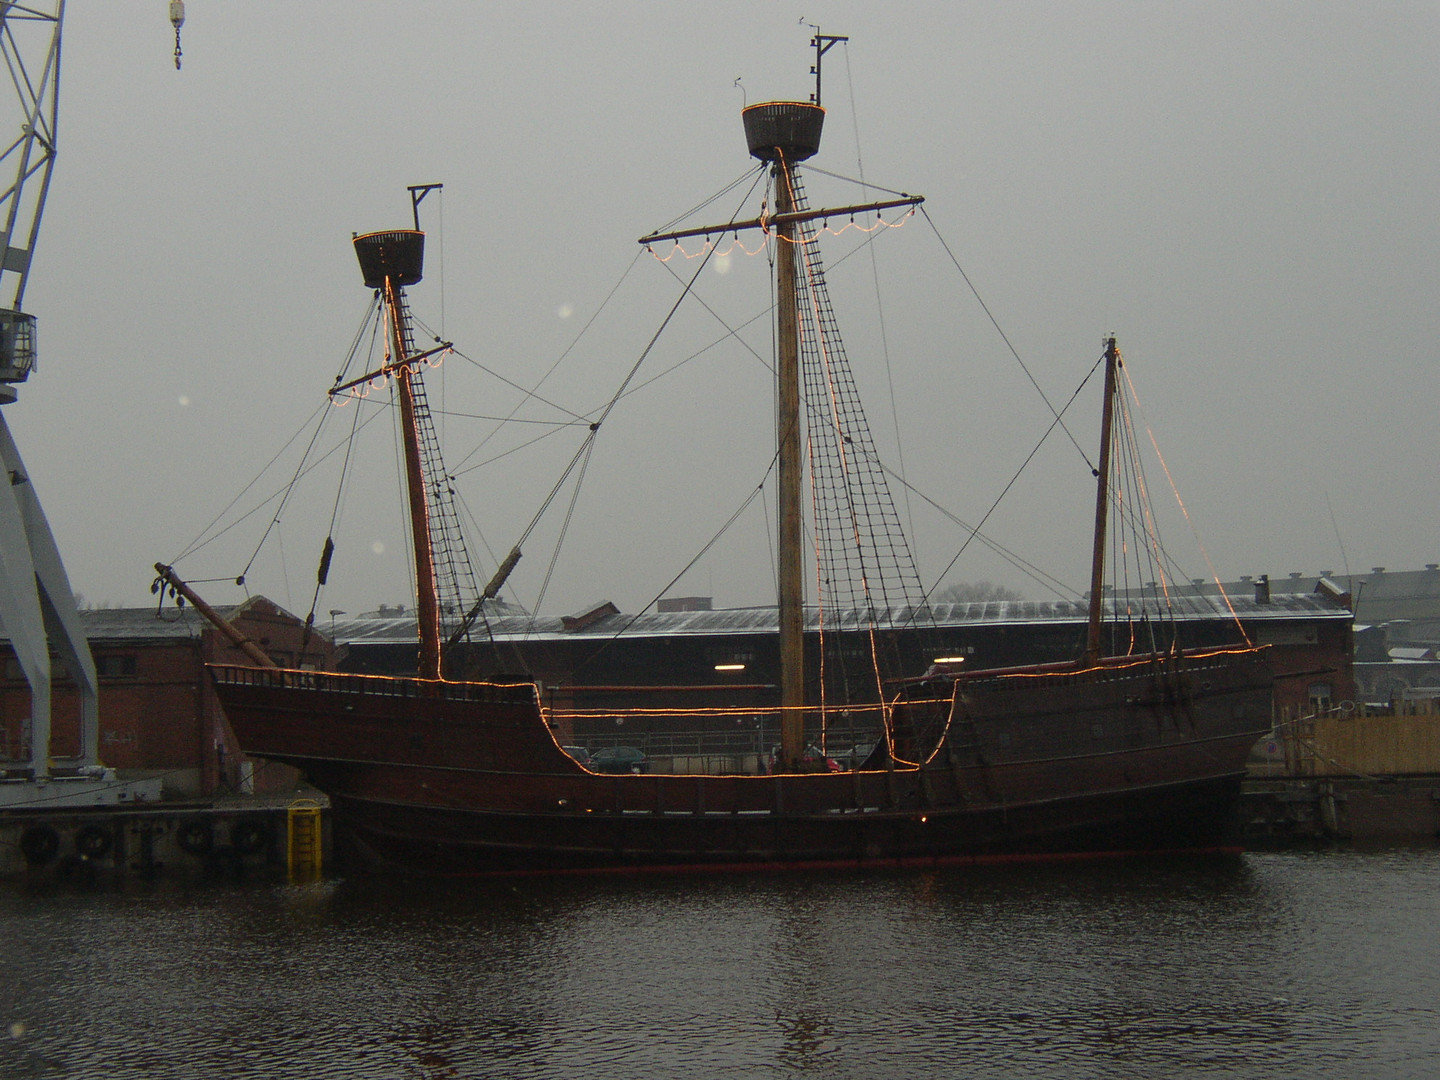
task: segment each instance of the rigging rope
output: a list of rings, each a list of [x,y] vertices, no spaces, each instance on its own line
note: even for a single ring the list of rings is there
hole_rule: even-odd
[[[957,259],[922,203],[919,209],[957,271],[970,289],[974,297],[1007,348],[1055,419],[1092,471],[1094,467],[1072,432],[1060,421],[1064,410],[1057,411],[1034,377],[974,284]]]
[[[459,475],[469,470],[460,469],[502,429],[504,425],[515,420],[515,414],[531,400],[536,400],[571,418],[573,422],[589,422],[586,417],[540,395],[538,391],[593,324],[633,268],[634,260],[596,311],[572,341],[533,387],[526,387],[509,379],[459,350],[453,350],[455,355],[506,385],[518,391],[524,396],[504,418],[479,417],[485,419],[494,419],[498,421],[494,429],[456,463],[454,474]]]
[[[311,634],[321,592],[328,581],[328,574],[335,549],[334,537],[349,474],[349,467],[356,434],[359,429],[359,409],[353,414],[350,437],[347,442],[331,516],[319,566],[311,605],[305,621],[305,630],[297,656],[303,656]]]
[[[871,275],[875,293],[880,342],[890,404],[891,420],[895,434],[898,468],[903,476],[906,472],[904,445],[895,390],[893,367],[885,318],[885,307],[881,295],[880,280],[875,246],[868,243],[864,245],[870,256]],[[848,41],[843,44],[852,123],[854,133],[857,168],[860,185],[868,200],[871,187],[866,181],[860,142],[859,121],[854,92],[853,71],[849,62]],[[908,525],[907,536],[919,539],[908,489],[904,489]]]
[[[1151,427],[1147,421],[1145,429],[1157,460],[1166,477],[1167,482],[1210,573],[1211,578],[1216,584],[1227,609],[1247,644],[1253,644],[1223,585],[1186,505],[1182,499]],[[1136,409],[1143,408],[1137,394],[1127,370],[1123,369],[1129,396],[1133,401]]]
[[[925,595],[878,459],[830,299],[813,224],[804,222],[797,227],[799,335],[811,485],[812,519],[820,626],[820,684],[822,724],[826,715],[830,690],[826,667],[833,665],[848,702],[850,650],[843,634],[848,622],[866,633],[868,668],[877,700],[886,701],[882,683],[895,658],[878,632],[882,608],[888,625],[897,607],[913,609]],[[780,173],[793,187],[787,203],[800,212],[809,207],[802,184],[791,168]],[[826,646],[831,629],[839,635]]]
[[[693,293],[695,284],[709,262],[711,253],[707,253],[697,266],[681,293],[670,307],[660,325],[652,335],[615,392],[600,410],[600,416],[591,423],[588,433],[568,465],[514,545],[517,549],[523,546],[571,473],[581,464],[581,469],[551,562],[551,570],[545,575],[545,588],[565,540],[586,467],[598,432],[619,402],[625,397],[630,384],[683,303]],[[738,215],[738,210],[731,217],[732,223]]]
[[[595,444],[593,434],[596,429],[592,428],[592,436],[585,440],[583,458],[560,529],[560,538],[555,547],[538,591],[535,606],[536,611],[541,607],[560,555],[561,549],[569,529]]]
[[[881,468],[908,492],[913,494],[969,534],[969,539],[977,540],[1011,565],[1043,587],[1048,589],[1063,600],[1072,600],[1080,595],[1079,590],[1067,585],[981,532],[979,526],[971,526],[926,493],[908,481],[893,469],[881,462]]]
[[[286,441],[280,449],[231,500],[168,564],[173,566],[202,549],[260,508],[253,509],[226,528],[211,536],[211,532],[264,476],[316,419],[322,419],[327,409],[327,403],[322,403]],[[259,506],[265,506],[272,499],[288,490],[289,484],[278,492],[271,493]],[[234,580],[235,574],[228,578],[215,580]]]
[[[774,455],[760,482],[712,536],[679,572],[657,592],[645,605],[611,636],[605,642],[596,652],[574,667],[572,676],[590,664],[606,651],[608,647],[623,635],[709,552],[742,515],[752,502],[763,493],[765,484],[773,473],[778,461],[778,455]]]
[[[977,524],[972,532],[936,579],[937,583],[943,580],[953,566],[965,552],[1033,459],[1057,426],[1063,427],[1062,416],[1074,403],[1081,391],[1104,362],[1103,355],[1092,367],[1051,423]],[[1092,473],[1099,473],[1091,466]]]

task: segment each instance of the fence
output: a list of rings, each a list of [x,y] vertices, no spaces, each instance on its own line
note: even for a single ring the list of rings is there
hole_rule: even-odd
[[[1295,716],[1283,708],[1274,735],[1257,746],[1251,762],[1252,775],[1285,777],[1399,776],[1440,774],[1440,702],[1432,698],[1356,705],[1349,703],[1321,712]]]

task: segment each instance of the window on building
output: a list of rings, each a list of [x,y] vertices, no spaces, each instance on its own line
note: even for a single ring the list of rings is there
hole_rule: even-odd
[[[104,655],[94,658],[98,677],[111,678],[134,677],[137,672],[137,657],[133,654],[118,654],[116,655]]]
[[[1311,711],[1316,713],[1327,712],[1332,708],[1332,686],[1328,683],[1312,683],[1309,688],[1309,703]]]

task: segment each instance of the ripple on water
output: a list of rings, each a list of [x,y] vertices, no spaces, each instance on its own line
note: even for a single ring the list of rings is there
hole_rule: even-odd
[[[0,1077],[136,1077],[675,1077],[816,1075],[830,1077],[1073,1077],[1415,1075],[1416,1063],[1440,1058],[1440,950],[1432,929],[1440,915],[1440,853],[1428,850],[993,868],[925,874],[553,880],[507,882],[341,881],[306,887],[128,888],[118,892],[0,890],[0,929],[27,946],[0,960]]]

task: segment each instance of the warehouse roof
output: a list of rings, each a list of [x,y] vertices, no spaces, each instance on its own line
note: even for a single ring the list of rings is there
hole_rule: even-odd
[[[471,637],[484,638],[486,624],[496,640],[567,640],[615,637],[718,636],[733,634],[772,634],[778,632],[777,608],[770,606],[699,611],[628,613],[613,611],[588,620],[589,611],[577,616],[556,617],[521,615],[491,617],[485,625],[477,625]],[[882,628],[904,629],[926,624],[955,629],[970,626],[1034,626],[1084,623],[1088,607],[1083,601],[990,601],[984,602],[930,604],[930,619],[922,621],[924,612],[908,606],[877,611],[876,623]],[[1173,600],[1174,617],[1183,621],[1227,621],[1236,616],[1248,622],[1321,619],[1350,620],[1350,611],[1318,593],[1275,596],[1269,604],[1233,597],[1228,608],[1220,597],[1188,596]],[[394,615],[336,621],[335,640],[354,645],[412,643],[417,637],[414,615]],[[825,612],[826,630],[854,630],[869,625],[859,609]],[[806,630],[821,629],[820,610],[810,606],[806,611]],[[1117,614],[1115,600],[1105,601],[1105,616],[1110,622],[1126,615],[1124,608]],[[1134,601],[1128,616],[1136,619],[1147,613]],[[1148,616],[1159,619],[1158,609],[1150,604]]]
[[[499,615],[488,619],[489,632],[498,640],[567,640],[624,637],[709,636],[771,634],[779,632],[777,610],[773,606],[632,614],[611,610],[586,618],[607,606],[601,605],[574,616]],[[1060,625],[1082,623],[1087,615],[1084,601],[989,601],[929,605],[930,620],[922,621],[926,610],[907,606],[877,611],[876,623],[882,628],[904,629],[931,624],[944,628]],[[1353,618],[1347,609],[1318,593],[1280,593],[1268,603],[1231,597],[1229,609],[1220,597],[1199,595],[1174,598],[1174,617],[1183,621],[1223,621],[1237,617],[1247,622],[1341,620]],[[198,639],[206,627],[205,619],[191,608],[144,608],[85,609],[79,613],[87,638],[95,642],[153,642]],[[414,614],[394,609],[383,614],[334,621],[334,641],[358,645],[410,644],[418,639]],[[868,624],[859,609],[825,611],[824,626],[831,631],[860,629]],[[806,610],[807,631],[821,629],[821,610],[812,606]],[[1113,599],[1105,600],[1106,621],[1126,616]],[[248,605],[216,606],[221,616],[232,618]],[[1136,605],[1128,617],[1161,617],[1151,604],[1147,613]],[[486,624],[481,622],[472,633],[472,638],[484,638]],[[320,626],[315,631],[329,637],[330,626]]]

